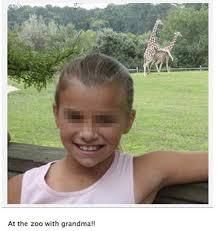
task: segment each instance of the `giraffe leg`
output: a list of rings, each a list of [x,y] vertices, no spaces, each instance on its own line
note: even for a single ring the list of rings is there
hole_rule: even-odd
[[[161,72],[162,66],[163,63],[161,61],[159,68],[159,72]]]
[[[150,74],[151,67],[148,62],[147,69],[147,74]]]
[[[169,72],[168,61],[168,59],[166,59],[166,66],[167,72]]]
[[[148,62],[144,64],[144,77],[148,76],[146,75],[149,74],[149,62]]]
[[[152,67],[155,62],[156,61],[152,61],[150,65],[150,68],[149,73]]]
[[[148,72],[146,73],[150,74],[152,65],[153,65],[152,61],[149,61],[147,66]]]
[[[155,64],[157,72],[161,72],[159,70],[158,64],[160,63],[159,59]]]
[[[144,68],[144,77],[146,77],[146,64],[145,62],[143,66]]]
[[[156,62],[155,64],[157,72],[159,72],[158,65]]]

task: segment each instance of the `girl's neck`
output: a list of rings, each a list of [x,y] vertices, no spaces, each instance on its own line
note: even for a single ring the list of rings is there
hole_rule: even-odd
[[[110,156],[109,158],[95,166],[91,168],[85,167],[79,164],[71,155],[67,154],[65,158],[56,162],[52,165],[51,166],[48,172],[45,177],[45,181],[50,187],[56,191],[61,192],[68,192],[79,191],[86,188],[90,186],[100,179],[106,172],[110,167],[114,159],[115,155],[115,154]]]
[[[108,158],[102,162],[98,164],[93,167],[87,167],[83,166],[72,157],[73,156],[69,154],[68,153],[62,161],[61,159],[61,164],[63,167],[68,173],[68,174],[77,175],[86,175],[90,177],[97,178],[99,178],[105,174],[105,173],[110,167],[114,159],[115,155],[115,154],[112,155]]]

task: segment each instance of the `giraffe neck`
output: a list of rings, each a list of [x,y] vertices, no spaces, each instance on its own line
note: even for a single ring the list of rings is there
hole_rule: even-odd
[[[150,36],[149,43],[155,43],[156,41],[156,34],[158,27],[159,23],[156,22],[154,26]]]
[[[173,48],[176,42],[178,35],[175,35],[173,39],[167,47],[167,50],[171,51]]]

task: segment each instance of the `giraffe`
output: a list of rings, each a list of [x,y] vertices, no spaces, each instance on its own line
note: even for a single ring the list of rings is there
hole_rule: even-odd
[[[149,39],[147,45],[147,47],[144,53],[144,66],[143,64],[144,70],[144,76],[146,76],[146,71],[147,69],[149,73],[149,64],[152,62],[153,58],[153,57],[158,49],[159,48],[156,42],[156,33],[159,25],[163,25],[162,21],[159,19],[157,19],[154,26]]]
[[[158,72],[160,72],[163,64],[166,59],[166,64],[167,72],[169,72],[169,68],[168,65],[169,57],[173,62],[173,58],[171,54],[172,53],[170,53],[174,46],[176,42],[178,37],[181,36],[182,36],[180,32],[175,32],[174,35],[173,39],[168,46],[164,47],[164,48],[159,50],[155,53],[154,58],[150,66],[150,68],[155,63],[156,68]],[[158,64],[160,64],[159,67],[158,69]],[[167,51],[164,51],[165,50]]]

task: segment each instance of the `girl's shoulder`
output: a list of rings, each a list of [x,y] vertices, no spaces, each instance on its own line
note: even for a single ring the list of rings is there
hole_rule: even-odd
[[[20,202],[21,194],[22,184],[23,174],[21,174],[10,178],[8,182],[8,204],[19,204]]]

